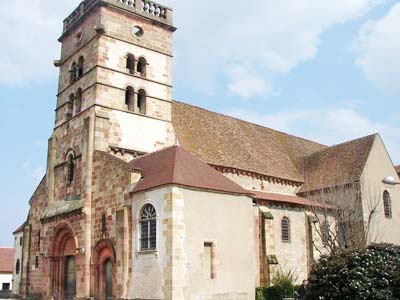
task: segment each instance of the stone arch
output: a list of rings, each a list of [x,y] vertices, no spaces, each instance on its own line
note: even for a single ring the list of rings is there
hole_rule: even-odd
[[[54,234],[51,241],[50,253],[51,291],[51,295],[56,299],[72,299],[76,293],[76,255],[78,246],[78,242],[71,225],[67,222],[63,221],[56,226],[53,230]],[[75,282],[71,285],[67,280],[70,274],[68,270],[69,262],[73,261],[74,270],[70,270],[73,276]]]
[[[96,299],[101,300],[106,300],[109,296],[114,297],[115,293],[116,286],[116,258],[115,249],[112,241],[108,239],[104,239],[99,241],[94,248],[92,259],[93,257],[94,275],[94,288]],[[110,294],[107,295],[107,285],[111,289]],[[111,278],[107,278],[107,273],[108,271],[112,272],[110,273]],[[107,265],[111,267],[111,271],[106,269]]]

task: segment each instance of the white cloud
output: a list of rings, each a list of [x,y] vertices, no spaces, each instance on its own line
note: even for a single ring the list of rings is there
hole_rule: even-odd
[[[194,1],[166,0],[167,4],[174,8],[175,23],[179,30],[175,33],[176,43],[176,51],[175,62],[177,67],[176,78],[181,81],[191,85],[194,89],[212,90],[215,85],[216,74],[224,75],[229,74],[229,68],[232,62],[247,65],[258,71],[261,76],[287,73],[299,64],[313,58],[318,50],[320,34],[335,25],[358,17],[382,1],[378,0],[329,0],[325,1],[317,0],[267,0],[261,1],[253,0],[233,2],[229,0],[210,1],[212,0]]]
[[[400,28],[400,2],[391,8],[387,15],[380,19],[368,22],[363,26],[359,33],[358,41],[357,45],[361,53],[356,62],[365,74],[368,79],[384,89],[391,91],[400,91],[400,61],[398,57],[400,52],[400,40],[399,36]]]
[[[253,71],[251,71],[243,65],[235,65],[228,71],[230,80],[227,86],[228,92],[233,95],[236,95],[242,98],[246,99],[271,93],[273,90],[272,84]]]
[[[357,112],[357,108],[339,107],[333,107],[325,109],[297,110],[296,109],[270,114],[264,114],[252,111],[237,109],[232,109],[225,112],[226,114],[255,123],[298,136],[319,142],[328,145],[333,145],[378,132],[381,134],[388,148],[390,153],[396,161],[400,162],[400,141],[398,124],[387,124],[371,120]]]
[[[159,0],[174,8],[175,25],[179,27],[175,35],[175,48],[176,78],[188,87],[211,93],[217,84],[216,78],[220,75],[228,75],[230,66],[234,63],[247,64],[258,71],[259,76],[288,72],[300,63],[313,58],[317,52],[320,34],[334,25],[358,17],[382,0],[279,0],[253,0],[234,2],[227,0],[214,1],[210,0],[197,1]],[[33,0],[29,1],[4,1],[0,14],[0,36],[3,42],[0,51],[0,84],[17,85],[46,80],[56,76],[56,70],[52,65],[53,60],[59,58],[59,46],[56,40],[62,30],[62,20],[76,7],[80,0],[59,1],[47,0]],[[269,92],[268,85],[263,91]]]
[[[73,9],[79,2],[79,0],[63,1],[41,0],[32,0],[30,1],[3,1],[1,5],[0,16],[0,37],[3,42],[0,51],[0,84],[13,85],[22,85],[45,81],[52,77],[56,76],[56,70],[52,63],[52,61],[60,57],[60,48],[57,38],[61,35],[62,29],[62,21]]]

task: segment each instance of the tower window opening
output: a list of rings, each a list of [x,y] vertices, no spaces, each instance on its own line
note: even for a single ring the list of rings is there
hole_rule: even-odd
[[[73,154],[69,154],[67,160],[67,184],[70,185],[72,184],[74,177],[75,166],[74,165],[74,159]]]
[[[82,90],[83,89],[79,88],[76,93],[75,106],[74,104],[75,108],[75,114],[77,114],[81,112],[82,102]]]
[[[126,62],[126,67],[128,70],[130,74],[134,74],[135,66],[135,58],[132,54],[128,54]]]
[[[137,65],[137,72],[141,75],[139,76],[145,77],[146,75],[146,59],[142,57],[140,58],[139,59]]]
[[[74,104],[75,98],[74,94],[71,94],[69,97],[69,99],[67,105],[66,116],[66,120],[70,120],[72,117],[73,112],[74,108]]]
[[[138,93],[137,110],[142,114],[146,114],[146,93],[142,88]]]
[[[20,261],[21,260],[17,259],[15,269],[15,274],[19,274],[20,270]]]
[[[76,63],[74,61],[69,71],[70,77],[70,84],[72,84],[76,81],[77,67]]]
[[[125,94],[125,105],[127,105],[128,110],[133,111],[134,111],[134,90],[131,86],[127,87]]]
[[[81,57],[79,57],[77,70],[78,74],[78,79],[83,76],[84,68],[84,59],[82,55]]]
[[[102,234],[104,238],[105,236],[107,231],[106,216],[106,214],[105,216],[103,213],[101,222],[102,226]]]

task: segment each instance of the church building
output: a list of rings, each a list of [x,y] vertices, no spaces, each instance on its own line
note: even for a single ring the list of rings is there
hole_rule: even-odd
[[[400,186],[385,186],[381,180],[386,176],[399,178],[380,136],[376,134],[330,147],[311,141],[173,100],[173,58],[172,41],[174,30],[172,9],[148,0],[84,0],[65,20],[60,42],[62,46],[60,59],[53,64],[60,69],[54,130],[49,140],[46,174],[31,197],[27,221],[21,230],[23,237],[18,284],[18,290],[23,298],[53,300],[91,299],[194,300],[254,300],[256,286],[269,285],[278,272],[294,272],[299,283],[308,276],[312,264],[321,255],[316,249],[325,242],[315,229],[311,207],[322,205],[309,195],[334,185],[341,179],[379,190],[380,218],[376,225],[381,233],[378,240],[400,244]]]

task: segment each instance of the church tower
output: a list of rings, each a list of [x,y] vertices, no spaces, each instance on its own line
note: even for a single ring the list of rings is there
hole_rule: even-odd
[[[97,240],[107,234],[98,230],[100,222],[106,229],[108,220],[115,220],[116,211],[108,204],[96,209],[93,198],[95,181],[94,169],[95,153],[103,153],[129,161],[134,158],[175,144],[175,136],[171,121],[172,89],[172,37],[174,30],[171,9],[148,0],[84,0],[64,21],[62,34],[58,41],[62,43],[60,59],[53,63],[60,69],[54,132],[49,140],[47,174],[30,200],[29,224],[24,231],[28,241],[24,249],[24,268],[31,270],[21,278],[22,295],[38,295],[46,299],[84,299],[96,293],[96,282],[92,256]],[[73,284],[65,281],[64,274],[71,268],[74,272]],[[127,223],[127,213],[122,216]]]

